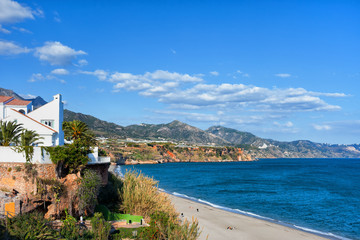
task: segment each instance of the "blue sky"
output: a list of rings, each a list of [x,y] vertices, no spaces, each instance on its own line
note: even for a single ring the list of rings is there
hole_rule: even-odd
[[[331,143],[360,143],[360,1],[141,1],[22,1],[0,0],[0,86],[24,95],[41,96],[46,100],[51,100],[53,95],[61,93],[69,110],[88,114],[122,125],[145,123],[166,123],[176,119],[204,129],[216,124],[254,133],[261,137],[290,141],[301,139]]]

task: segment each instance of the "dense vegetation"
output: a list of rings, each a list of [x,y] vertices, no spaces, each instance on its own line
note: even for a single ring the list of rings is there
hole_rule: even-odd
[[[92,193],[86,198],[86,203],[89,198],[93,197],[88,207],[98,201],[114,211],[121,213],[128,213],[140,215],[144,217],[150,226],[136,229],[137,235],[133,236],[133,230],[125,229],[118,229],[110,235],[110,223],[104,218],[102,213],[98,212],[90,212],[94,210],[90,208],[86,209],[91,217],[91,222],[92,230],[90,231],[75,218],[66,212],[62,219],[62,227],[56,228],[54,222],[48,220],[39,212],[28,213],[0,221],[0,239],[6,239],[10,240],[21,239],[85,239],[103,240],[108,239],[120,239],[125,238],[149,240],[150,239],[163,239],[196,240],[200,234],[197,220],[180,222],[178,215],[166,194],[159,192],[157,188],[157,182],[141,174],[134,172],[128,172],[122,181],[110,173],[109,178],[109,184],[105,186],[98,192],[96,183],[98,182],[92,173],[85,173],[81,185],[84,185],[81,194],[84,194],[85,189]],[[115,193],[112,199],[106,198],[113,193]]]

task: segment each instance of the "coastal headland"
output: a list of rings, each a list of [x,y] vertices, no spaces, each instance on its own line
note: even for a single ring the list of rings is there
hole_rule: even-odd
[[[271,222],[247,216],[226,211],[207,205],[179,197],[170,194],[169,197],[182,218],[190,220],[194,218],[198,220],[200,229],[202,230],[199,240],[206,240],[204,239],[213,240],[219,239],[244,240],[293,240],[322,240],[327,239],[320,236]]]

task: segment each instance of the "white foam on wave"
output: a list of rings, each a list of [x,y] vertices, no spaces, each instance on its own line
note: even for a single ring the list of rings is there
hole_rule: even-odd
[[[351,239],[344,237],[339,236],[331,233],[329,232],[327,233],[320,231],[308,228],[302,227],[295,225],[291,225],[295,228],[308,232],[323,236],[330,237],[333,239],[346,240],[351,240]]]
[[[231,212],[264,220],[282,225],[288,227],[315,234],[324,237],[335,240],[351,240],[351,239],[339,236],[331,233],[327,233],[312,229],[298,226],[296,225],[289,224],[270,218],[266,217],[253,213],[236,209],[234,209],[222,206],[209,202],[205,200],[199,199],[183,194],[175,192],[171,192],[172,195],[191,200],[197,202],[205,204],[213,207],[219,209]],[[164,192],[166,192],[165,189]]]
[[[118,176],[122,178],[124,177],[124,175],[121,169],[120,165],[117,165],[114,170],[114,173]]]
[[[176,193],[178,192],[173,192],[172,195],[180,197],[191,200],[198,202],[198,199],[188,196],[184,194]]]
[[[266,217],[253,213],[245,211],[239,210],[240,209],[235,209],[236,212],[241,214],[257,218],[265,220],[273,221],[277,221],[271,218]]]

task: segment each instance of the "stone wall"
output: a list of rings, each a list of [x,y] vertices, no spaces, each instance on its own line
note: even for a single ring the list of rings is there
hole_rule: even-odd
[[[108,182],[108,169],[110,165],[110,163],[106,163],[102,164],[95,164],[87,165],[86,168],[89,169],[96,171],[101,177],[102,178],[102,182],[105,186]]]
[[[25,163],[0,163],[0,191],[11,191],[14,189],[18,192],[22,194],[32,194],[37,192],[36,185],[36,181],[33,181],[31,175],[27,174],[25,168]],[[53,164],[33,164],[33,168],[37,173],[37,177],[48,179],[52,179],[56,178],[56,174],[55,170],[56,166]],[[99,173],[102,179],[103,184],[106,185],[108,181],[108,171],[109,163],[104,164],[97,164],[87,165],[86,168],[94,170]]]
[[[15,215],[23,211],[27,211],[23,204],[24,202],[27,203],[29,198],[34,197],[37,193],[37,186],[36,181],[26,170],[25,163],[8,163],[0,162],[0,215],[5,213],[5,205],[12,202],[15,203]],[[52,179],[56,178],[56,165],[52,164],[32,164],[32,171],[36,171],[37,175],[35,176],[45,179]],[[106,163],[104,164],[97,164],[87,165],[86,168],[96,171],[101,177],[103,185],[106,185],[108,181],[108,168],[111,163]],[[67,189],[72,189],[69,185]],[[19,194],[11,194],[15,192]],[[75,174],[72,175],[77,178]]]
[[[0,190],[5,191],[7,190],[11,192],[14,188],[18,192],[23,194],[27,194],[36,193],[36,182],[32,180],[31,174],[26,174],[25,163],[0,163]],[[55,164],[33,164],[33,171],[36,171],[38,177],[43,178],[52,179],[56,177],[55,170]]]

